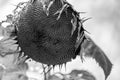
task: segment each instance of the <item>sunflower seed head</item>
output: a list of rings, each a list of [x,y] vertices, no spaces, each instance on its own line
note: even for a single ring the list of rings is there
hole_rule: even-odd
[[[18,16],[15,16],[15,21],[14,25],[16,28],[16,33],[18,44],[22,51],[27,55],[37,61],[48,65],[60,65],[60,69],[61,68],[61,64],[63,64],[69,61],[71,61],[71,59],[76,57],[76,52],[77,49],[80,44],[83,40],[82,36],[84,35],[84,30],[82,27],[81,29],[82,25],[79,15],[79,13],[73,9],[73,8],[67,1],[63,0],[31,0],[18,12]],[[77,53],[78,54],[80,50]],[[75,45],[77,44],[78,46]]]

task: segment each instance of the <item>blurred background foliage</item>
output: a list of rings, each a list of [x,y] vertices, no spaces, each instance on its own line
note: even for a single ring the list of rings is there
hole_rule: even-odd
[[[89,20],[84,23],[84,26],[87,31],[91,33],[89,34],[92,38],[102,49],[107,55],[112,62],[114,64],[113,69],[108,79],[109,80],[120,80],[120,75],[119,77],[120,68],[119,70],[120,64],[120,49],[119,51],[120,43],[120,35],[119,37],[120,31],[120,22],[119,24],[120,18],[120,9],[119,11],[120,5],[120,1],[118,0],[66,0],[71,3],[77,11],[82,12],[87,12],[83,14],[81,12],[81,16],[82,18],[86,17],[87,18],[91,17],[93,18]],[[66,72],[65,69],[61,70],[62,73],[68,74],[74,69],[79,69],[79,70],[83,69],[87,70],[93,74],[96,78],[98,80],[104,80],[104,77],[102,69],[98,66],[94,60],[90,59],[85,59],[85,61],[83,64],[78,60],[80,60],[78,57],[77,59],[72,61],[72,62],[67,64],[67,68]],[[19,0],[21,1],[15,0],[0,0],[0,21],[2,21],[6,19],[6,15],[7,15],[13,12],[12,11],[16,6],[19,2],[26,1],[28,0]],[[34,76],[41,74],[37,71],[40,70],[37,65],[41,65],[34,62],[30,63],[29,62],[29,67],[30,66],[27,74],[29,76],[36,77]],[[57,68],[51,73],[55,72],[58,72],[58,68]],[[5,23],[4,26],[9,24]],[[96,71],[97,69],[97,73]],[[38,78],[40,78],[39,76]]]

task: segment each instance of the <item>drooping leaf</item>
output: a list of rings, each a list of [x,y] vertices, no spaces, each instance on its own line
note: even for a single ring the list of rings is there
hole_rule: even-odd
[[[86,58],[87,57],[91,57],[95,59],[98,63],[100,67],[102,67],[103,70],[105,74],[105,80],[107,78],[110,73],[112,68],[112,64],[108,57],[106,55],[103,51],[102,49],[101,51],[101,48],[95,44],[95,43],[91,38],[86,35],[87,37],[87,39],[83,41],[85,42],[82,44],[82,48],[83,50],[81,51],[84,51],[80,54],[85,53]]]

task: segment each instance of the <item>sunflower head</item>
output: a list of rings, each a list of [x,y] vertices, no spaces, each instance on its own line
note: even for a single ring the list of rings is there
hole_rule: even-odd
[[[80,46],[84,39],[84,30],[82,26],[82,22],[79,16],[79,13],[73,9],[73,8],[67,1],[63,0],[33,0],[23,4],[27,4],[21,9],[22,10],[17,12],[17,9],[14,11],[18,13],[15,13],[14,24],[15,29],[13,33],[16,37],[17,36],[16,40],[19,42],[17,43],[21,49],[21,51],[25,53],[25,55],[27,55],[34,60],[48,65],[57,65],[63,64],[69,61],[71,61],[71,59],[76,57],[80,51]],[[20,7],[21,3],[19,6]]]

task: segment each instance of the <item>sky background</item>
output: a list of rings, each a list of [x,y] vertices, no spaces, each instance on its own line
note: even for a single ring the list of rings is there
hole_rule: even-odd
[[[84,23],[84,28],[91,34],[89,34],[96,43],[98,45],[99,45],[109,58],[113,64],[113,69],[108,79],[109,80],[120,80],[120,75],[119,77],[120,68],[119,70],[120,64],[120,29],[120,9],[120,0],[66,0],[71,3],[78,12],[87,12],[84,14],[79,15],[81,16],[81,18],[87,17],[86,18],[92,17],[93,18],[89,20]],[[81,65],[81,64],[78,59],[77,59],[73,61],[73,63],[66,65],[69,66],[68,73],[71,68],[79,68],[79,69],[84,67],[86,69],[90,70],[95,75],[96,75],[98,80],[104,80],[104,77],[102,69],[98,67],[98,65],[95,61],[87,58],[85,63]],[[0,0],[0,21],[4,20],[6,19],[6,15],[10,14],[17,4],[22,1],[28,1],[26,0]],[[88,63],[89,67],[85,65],[87,65]],[[80,65],[77,65],[78,64]]]

